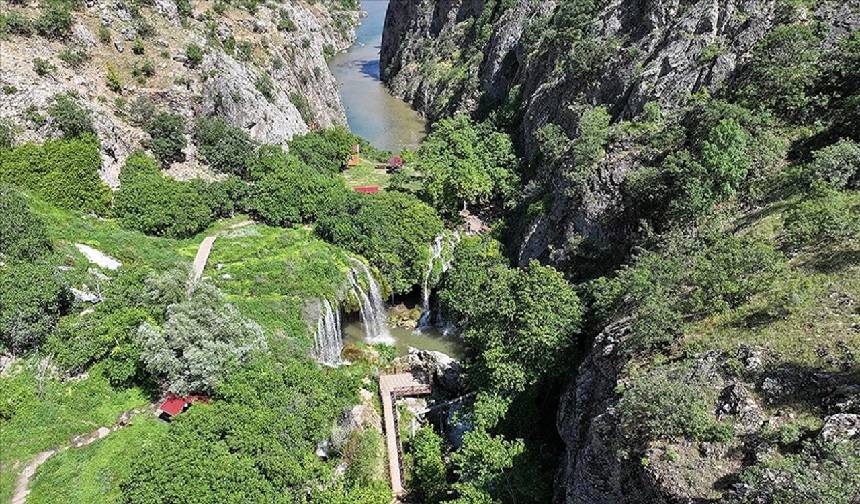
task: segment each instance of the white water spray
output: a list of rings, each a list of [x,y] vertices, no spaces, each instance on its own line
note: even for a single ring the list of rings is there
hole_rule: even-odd
[[[384,344],[393,345],[395,341],[387,326],[387,310],[383,301],[379,285],[367,266],[358,259],[352,258],[353,268],[349,275],[353,290],[358,300],[361,318],[365,331],[365,342],[373,344]],[[368,289],[366,292],[360,283],[359,274],[366,278]]]
[[[460,236],[457,231],[452,234],[447,236],[443,234],[436,237],[430,247],[430,256],[427,269],[424,276],[422,287],[422,314],[418,324],[418,329],[430,326],[432,313],[430,304],[431,290],[429,283],[433,272],[434,265],[437,261],[441,261],[442,273],[446,272],[450,267],[451,261],[443,258],[447,237],[447,246],[452,249],[460,242]]]
[[[322,364],[332,366],[339,366],[342,362],[341,357],[341,353],[343,349],[343,343],[341,327],[341,319],[339,307],[333,307],[330,301],[324,299],[322,303],[315,339],[315,351],[318,359]]]

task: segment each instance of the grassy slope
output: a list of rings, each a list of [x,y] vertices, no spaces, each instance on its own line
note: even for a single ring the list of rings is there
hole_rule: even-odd
[[[71,449],[58,454],[40,467],[36,477],[31,483],[32,493],[27,497],[31,504],[63,502],[70,503],[118,503],[123,501],[117,484],[130,472],[132,462],[146,444],[152,443],[167,431],[168,425],[152,416],[145,415],[134,418],[131,425],[83,449]]]
[[[116,391],[95,369],[84,379],[64,382],[46,377],[40,384],[30,366],[21,366],[18,370],[0,380],[0,396],[4,401],[3,410],[13,401],[15,405],[9,418],[3,420],[3,427],[0,431],[0,462],[3,468],[0,472],[0,500],[7,502],[11,497],[19,471],[37,453],[66,443],[72,435],[93,431],[99,427],[113,425],[120,413],[147,403],[148,399],[143,391],[137,388]],[[19,467],[14,465],[17,460]]]
[[[688,329],[684,342],[687,348],[714,348],[731,351],[741,344],[764,347],[779,354],[784,363],[831,371],[836,361],[845,361],[844,348],[860,349],[860,332],[851,326],[860,323],[860,313],[854,304],[845,300],[860,300],[860,242],[838,243],[802,251],[790,259],[790,277],[776,285],[769,293],[757,297],[740,307],[706,319]],[[738,225],[738,233],[752,233],[778,240],[782,233],[783,214],[801,202],[799,197],[775,203],[741,220]],[[792,305],[790,312],[782,313],[771,308],[774,299],[788,299]],[[860,193],[855,202],[860,206]]]
[[[231,226],[247,219],[243,216],[217,222],[209,229],[192,238],[181,240],[157,238],[121,228],[117,222],[58,209],[35,198],[30,198],[31,207],[47,222],[49,234],[64,264],[71,268],[63,275],[74,285],[97,281],[91,272],[94,268],[74,247],[74,243],[85,243],[127,264],[162,270],[191,262],[204,235],[219,234],[205,272],[245,314],[260,322],[270,335],[288,336],[277,339],[306,348],[308,342],[306,325],[301,318],[302,299],[333,296],[344,282],[349,257],[345,251],[315,239],[307,229],[286,230],[256,225],[231,230]],[[65,444],[71,436],[113,424],[120,413],[147,403],[151,399],[139,388],[116,390],[94,369],[83,379],[65,382],[51,379],[45,380],[40,394],[29,360],[17,372],[0,379],[0,398],[10,402],[14,397],[15,411],[0,431],[0,474],[0,501],[5,502],[11,497],[17,476],[24,464],[41,451]],[[147,419],[86,448],[63,452],[40,468],[34,481],[33,502],[115,502],[118,498],[117,483],[144,441],[161,429]]]

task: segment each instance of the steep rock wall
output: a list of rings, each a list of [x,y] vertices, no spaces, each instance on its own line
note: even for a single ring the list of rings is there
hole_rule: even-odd
[[[189,130],[194,117],[212,113],[247,131],[258,142],[281,144],[313,128],[346,123],[335,80],[326,65],[325,52],[345,49],[352,43],[359,12],[339,10],[336,2],[290,2],[270,6],[260,5],[254,14],[230,6],[219,15],[208,2],[191,2],[192,11],[183,21],[173,0],[159,0],[136,11],[120,0],[95,0],[73,12],[72,35],[66,39],[49,39],[36,34],[7,36],[0,60],[0,83],[4,91],[0,99],[0,118],[12,123],[18,142],[43,141],[58,134],[46,112],[56,94],[74,92],[82,105],[90,111],[102,146],[102,179],[115,188],[119,182],[119,172],[127,156],[144,145],[147,135],[131,118],[130,105],[144,97],[160,109],[185,117]],[[167,172],[180,179],[212,175],[197,160],[194,146],[189,141],[184,162],[173,164]],[[84,51],[88,57],[78,68],[71,67],[58,58],[64,50]],[[187,45],[194,43],[205,49],[203,62],[197,67],[188,63],[185,53]],[[40,6],[26,2],[11,8],[33,19],[39,15]],[[107,86],[108,67],[113,69],[122,80],[123,88],[119,93]],[[147,61],[153,65],[154,75],[139,81],[132,73]],[[39,75],[33,66],[36,57],[46,61],[53,67],[47,74]],[[132,48],[139,35],[144,44],[144,54],[134,54]],[[48,121],[33,121],[36,116],[47,117]],[[98,40],[107,33],[111,40]],[[152,30],[153,34],[144,36],[143,31]]]

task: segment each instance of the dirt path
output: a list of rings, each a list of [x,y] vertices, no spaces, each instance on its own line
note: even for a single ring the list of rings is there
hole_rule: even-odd
[[[129,425],[133,417],[145,411],[153,411],[154,404],[148,407],[138,408],[120,414],[118,422],[110,428],[102,427],[90,432],[72,437],[68,443],[62,446],[41,452],[26,465],[19,475],[11,502],[11,504],[25,504],[27,496],[30,492],[29,485],[39,467],[56,454],[71,448],[82,448],[108,436],[112,433]]]
[[[198,283],[201,278],[213,246],[217,236],[208,236],[201,243],[196,254],[193,265],[189,285],[189,289],[192,289]]]

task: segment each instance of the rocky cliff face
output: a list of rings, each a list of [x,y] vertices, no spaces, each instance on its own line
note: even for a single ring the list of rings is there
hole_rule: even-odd
[[[622,190],[629,177],[646,166],[652,153],[623,134],[610,140],[606,153],[574,190],[566,174],[578,170],[571,155],[556,163],[542,163],[538,138],[543,127],[556,124],[570,142],[579,137],[582,114],[593,107],[604,106],[614,124],[637,117],[652,102],[667,116],[686,107],[695,93],[717,94],[734,80],[758,43],[787,16],[794,16],[789,3],[776,0],[616,0],[600,2],[584,29],[591,35],[582,38],[558,31],[551,23],[557,2],[450,0],[444,2],[391,0],[382,50],[382,76],[392,90],[432,119],[462,111],[481,117],[490,110],[517,109],[512,123],[522,150],[533,163],[535,175],[524,190],[527,210],[515,239],[515,255],[521,264],[535,258],[563,267],[584,241],[599,246],[624,244],[636,228]],[[674,382],[701,384],[697,390],[714,397],[717,418],[729,418],[742,432],[727,442],[662,442],[633,447],[626,441],[618,411],[619,393],[636,375],[635,360],[623,352],[630,330],[629,319],[608,326],[597,338],[585,362],[571,376],[571,384],[562,397],[557,426],[566,447],[557,477],[556,502],[577,504],[706,502],[745,498],[745,488],[731,477],[743,465],[766,459],[771,446],[761,439],[796,422],[811,407],[826,425],[850,425],[859,412],[841,395],[848,385],[844,375],[785,366],[761,350],[745,346],[735,354],[717,351],[686,357],[683,371],[654,367],[646,373],[668,373]],[[818,1],[801,21],[815,20],[823,33],[822,50],[860,26],[860,1]],[[745,502],[770,502],[749,497]]]
[[[571,139],[579,136],[579,121],[583,111],[592,106],[607,107],[613,122],[635,118],[649,102],[659,105],[666,115],[685,106],[694,93],[715,93],[731,81],[756,44],[789,12],[785,2],[774,0],[616,0],[600,3],[585,28],[591,34],[573,44],[567,35],[551,25],[557,2],[453,0],[444,2],[393,0],[389,9],[381,55],[382,77],[392,90],[432,120],[461,111],[481,115],[489,110],[513,107],[519,111],[514,124],[522,150],[532,160],[538,155],[536,133],[549,124],[558,125]],[[544,210],[522,223],[516,239],[522,264],[533,258],[556,263],[568,259],[572,242],[623,242],[633,224],[624,221],[626,209],[618,194],[628,175],[641,167],[641,160],[623,144],[610,146],[613,159],[602,162],[585,183],[585,190],[573,196],[560,173],[577,169],[568,161],[564,167],[539,166],[527,193],[544,200]],[[821,2],[811,15],[825,27],[825,47],[860,25],[860,1]]]
[[[353,41],[358,12],[341,10],[338,2],[293,2],[259,5],[253,14],[241,8],[191,1],[190,12],[181,15],[174,0],[161,0],[140,5],[119,0],[93,0],[72,13],[72,35],[59,39],[13,32],[2,41],[3,55],[0,59],[0,84],[4,89],[0,104],[0,118],[12,122],[18,141],[42,141],[57,134],[46,112],[55,94],[72,92],[91,113],[102,147],[102,179],[115,188],[124,159],[143,144],[148,135],[132,119],[134,106],[145,101],[160,109],[183,116],[189,126],[195,117],[205,114],[221,116],[231,124],[245,129],[259,142],[280,144],[312,128],[346,123],[335,81],[328,69],[324,54],[347,48]],[[192,143],[188,146],[185,162],[174,164],[167,172],[181,179],[208,174],[206,169],[198,163]],[[41,6],[26,1],[21,6],[3,3],[4,9],[32,19],[40,14]],[[188,61],[185,50],[191,43],[203,48],[203,60],[198,64]],[[60,57],[71,51],[85,55],[84,60],[71,66]],[[108,86],[108,71],[116,74],[123,88]],[[39,59],[46,61],[47,72],[33,65]],[[150,75],[143,74],[147,62]]]

